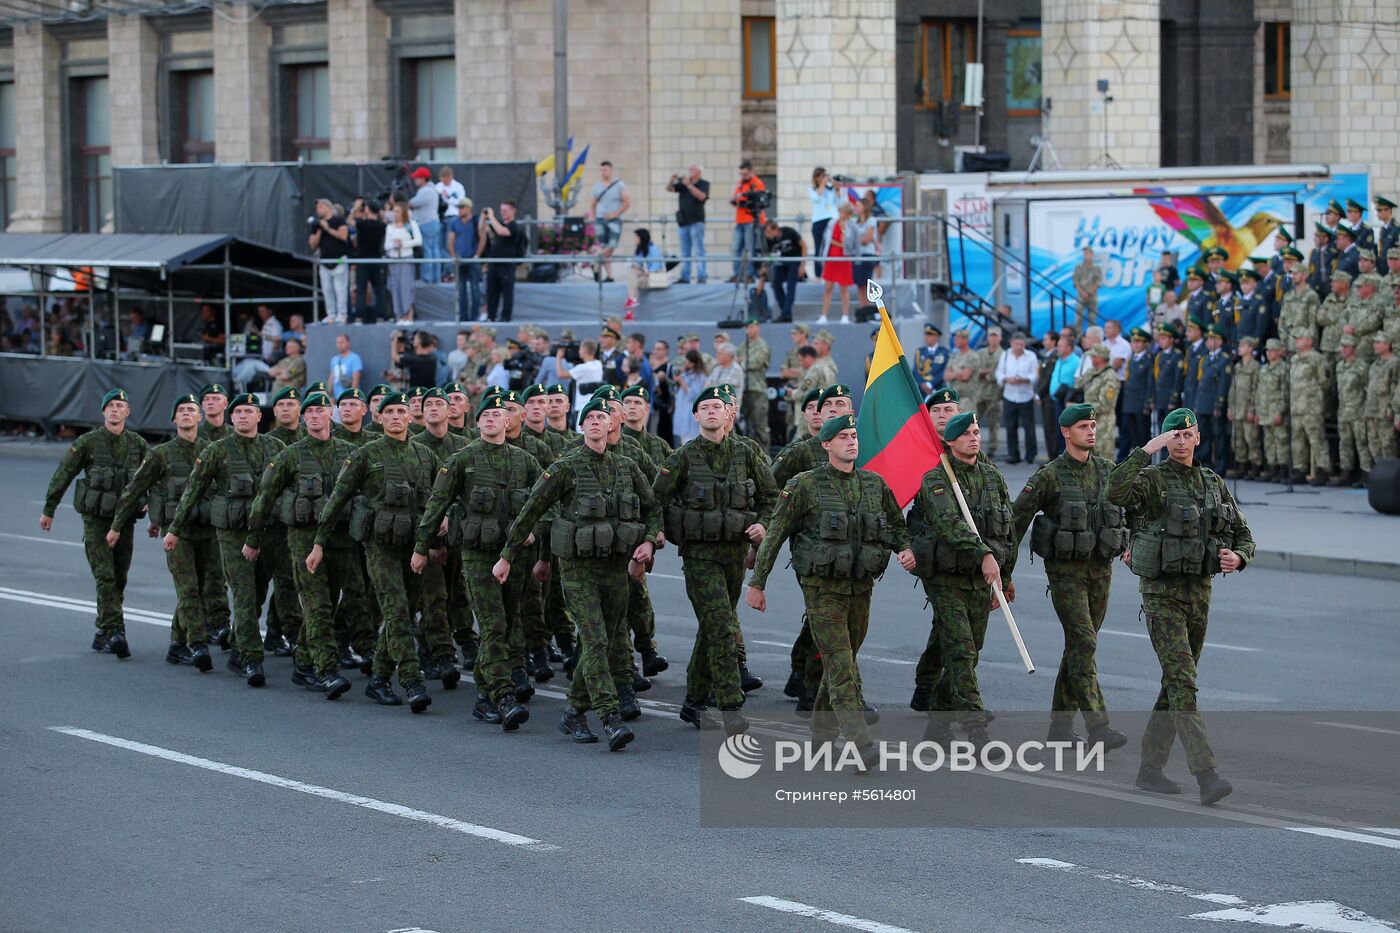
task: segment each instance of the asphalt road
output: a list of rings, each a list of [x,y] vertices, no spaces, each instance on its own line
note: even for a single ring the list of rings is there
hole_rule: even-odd
[[[663,553],[651,582],[662,649],[673,665],[650,692],[636,742],[621,754],[572,745],[556,732],[561,678],[533,701],[531,722],[512,736],[470,718],[471,689],[435,690],[428,715],[376,707],[356,689],[334,704],[292,686],[288,661],[269,659],[269,687],[255,692],[218,665],[208,676],[162,663],[174,594],[157,543],[140,537],[127,595],[130,661],[90,652],[93,593],[80,546],[80,520],[65,504],[50,536],[36,529],[43,491],[60,450],[51,459],[0,452],[8,503],[0,523],[0,931],[263,930],[329,931],[581,929],[790,930],[1202,930],[1208,920],[1301,929],[1381,931],[1400,923],[1400,831],[1381,829],[1323,834],[1257,826],[1250,818],[1273,818],[1241,789],[1221,807],[1218,829],[707,829],[700,826],[696,732],[673,717],[694,630],[673,550]],[[1201,677],[1200,702],[1211,710],[1397,710],[1397,587],[1381,581],[1252,570],[1219,582]],[[1026,677],[1000,619],[993,617],[980,670],[983,696],[995,710],[1047,710],[1062,637],[1043,592],[1044,574],[1022,556],[1016,613],[1041,673]],[[909,701],[914,662],[929,630],[922,592],[897,570],[879,585],[862,667],[867,699],[891,711]],[[1111,710],[1147,710],[1157,691],[1158,668],[1138,617],[1135,580],[1120,568],[1099,653],[1101,679]],[[788,716],[792,703],[780,694],[801,600],[790,574],[775,573],[766,615],[741,610],[751,667],[768,681],[745,709],[755,718]],[[1372,732],[1357,742],[1400,744],[1400,733]],[[1169,772],[1189,781],[1178,749]]]

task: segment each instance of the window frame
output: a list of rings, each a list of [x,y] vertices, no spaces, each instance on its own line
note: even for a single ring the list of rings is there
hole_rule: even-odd
[[[455,161],[458,144],[457,137],[422,137],[417,135],[419,129],[418,122],[421,70],[433,63],[452,62],[454,77],[448,84],[454,88],[453,113],[455,123],[456,109],[455,56],[425,56],[404,59],[408,73],[406,94],[408,106],[406,113],[410,122],[408,129],[408,142],[413,160],[429,162]],[[450,148],[455,155],[446,158],[435,154],[419,158],[419,152]]]
[[[1266,21],[1261,24],[1266,31],[1264,45],[1264,68],[1267,88],[1267,74],[1273,69],[1276,90],[1273,94],[1264,90],[1263,99],[1267,101],[1286,101],[1291,99],[1291,77],[1290,60],[1291,22]],[[1275,55],[1272,63],[1268,55],[1268,31],[1273,31],[1275,39]]]
[[[171,105],[168,115],[172,124],[170,162],[181,164],[208,164],[216,161],[216,139],[204,140],[195,139],[190,136],[189,116],[191,79],[198,76],[206,76],[209,80],[209,94],[214,94],[214,72],[211,68],[170,69]],[[213,107],[214,118],[217,122],[217,109]],[[217,123],[214,129],[217,137]]]
[[[964,33],[964,46],[967,51],[966,64],[977,63],[976,32],[976,21],[965,19],[926,19],[920,21],[919,72],[922,96],[916,105],[916,109],[933,109],[941,105],[943,101],[956,101],[961,110],[970,111],[977,109],[961,104],[962,88],[950,87],[953,79],[951,69],[944,68],[941,80],[944,95],[936,98],[930,96],[929,60],[928,56],[930,33],[938,33],[945,63],[951,58],[953,29],[961,26]]]
[[[7,193],[11,186],[15,187],[17,200],[17,152],[15,147],[4,148],[0,146],[0,232],[8,229],[11,216],[16,206],[11,203]],[[13,76],[0,71],[0,85],[10,85],[12,95],[17,93]],[[6,166],[10,166],[10,172],[6,173]],[[16,127],[16,137],[19,129]]]
[[[762,100],[775,98],[777,89],[777,77],[776,16],[743,16],[742,20],[743,28],[743,40],[742,44],[743,98]],[[752,25],[758,21],[766,22],[769,28],[768,36],[769,56],[769,88],[767,92],[755,90],[752,84],[751,62],[752,38]]]
[[[1042,29],[1038,28],[1031,28],[1027,27],[1008,30],[1007,38],[1034,38],[1043,39]],[[1042,112],[1040,108],[1007,108],[1005,112],[1007,117],[1039,117]],[[1042,100],[1043,98],[1043,56],[1044,52],[1042,43]]]
[[[104,178],[109,190],[109,197],[113,186],[110,138],[106,146],[92,145],[86,139],[88,85],[93,81],[106,80],[108,84],[110,127],[110,76],[106,74],[73,76],[69,78],[69,87],[74,90],[72,103],[73,133],[72,149],[75,155],[78,189],[75,224],[79,232],[101,233],[104,217],[92,217],[94,197],[99,213],[101,208],[101,194]],[[89,171],[89,165],[99,164],[103,155],[108,158],[107,175],[102,175],[99,168],[95,173]]]
[[[317,68],[326,71],[327,91],[327,122],[329,127],[330,112],[329,103],[329,62],[319,62],[284,66],[290,92],[288,96],[288,128],[285,144],[288,148],[288,154],[298,161],[312,162],[317,161],[309,156],[312,151],[323,150],[326,154],[326,161],[330,160],[331,142],[330,137],[301,137],[296,135],[300,120],[302,102],[299,91],[301,74]]]

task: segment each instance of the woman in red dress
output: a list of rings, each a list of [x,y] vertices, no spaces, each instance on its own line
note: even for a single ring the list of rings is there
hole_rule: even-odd
[[[840,287],[841,323],[850,323],[850,290],[854,284],[852,260],[843,257],[855,256],[858,252],[853,216],[854,212],[849,201],[843,201],[837,208],[837,218],[826,226],[824,243],[820,245],[820,254],[824,257],[821,274],[824,285],[821,314],[817,321],[818,325],[827,323],[833,288]]]

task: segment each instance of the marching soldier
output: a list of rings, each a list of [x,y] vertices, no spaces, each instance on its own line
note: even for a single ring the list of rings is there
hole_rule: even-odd
[[[921,394],[925,398],[936,389],[943,386],[945,379],[944,374],[951,355],[949,349],[941,344],[942,332],[934,323],[924,323],[923,330],[925,345],[919,348],[914,361],[914,367]]]
[[[686,694],[679,717],[703,730],[720,727],[705,705],[713,692],[728,735],[746,731],[749,725],[740,712],[744,699],[738,660],[739,626],[736,606],[742,591],[745,555],[751,542],[762,542],[765,518],[776,504],[776,487],[766,462],[751,449],[739,444],[724,432],[728,414],[722,393],[712,387],[699,394],[692,406],[702,433],[669,456],[660,468],[653,488],[659,509],[664,516],[667,538],[679,546],[688,596],[700,624],[687,675]]]
[[[547,400],[547,414],[548,430],[566,440],[574,433],[569,429],[568,418],[571,409],[572,397],[570,392],[564,383],[556,383],[548,386],[546,392]]]
[[[1114,561],[1121,556],[1129,541],[1124,511],[1108,501],[1106,490],[1113,462],[1096,455],[1096,411],[1091,404],[1068,405],[1058,421],[1065,440],[1065,451],[1033,474],[1015,501],[1012,552],[1031,527],[1031,551],[1044,559],[1052,603],[1064,631],[1065,645],[1054,689],[1049,741],[1083,742],[1073,729],[1075,712],[1083,715],[1089,741],[1113,749],[1126,745],[1127,736],[1111,728],[1096,670],[1096,640],[1107,611]]]
[[[263,670],[264,644],[257,621],[273,576],[272,549],[265,549],[257,561],[246,560],[242,553],[252,503],[260,487],[266,466],[285,447],[280,441],[257,432],[262,412],[256,396],[242,393],[231,400],[228,410],[234,433],[223,440],[212,443],[197,458],[173,518],[166,524],[165,551],[175,551],[186,536],[199,533],[201,505],[212,490],[212,498],[208,504],[208,522],[215,528],[222,568],[233,595],[232,642],[234,649],[225,663],[230,670],[243,676],[250,687],[262,687],[266,681]]]
[[[514,562],[538,522],[557,505],[550,527],[550,552],[559,559],[566,607],[578,630],[579,656],[559,730],[579,744],[598,741],[588,725],[585,713],[592,708],[602,720],[610,751],[621,750],[636,737],[621,718],[613,660],[613,646],[626,643],[629,559],[636,574],[652,560],[661,522],[650,483],[640,466],[619,447],[608,445],[614,419],[604,398],[593,398],[580,410],[579,419],[584,432],[582,446],[556,460],[531,489],[528,500],[513,522],[492,573],[501,584],[508,582]]]
[[[485,396],[475,422],[481,436],[453,455],[440,468],[417,531],[411,568],[421,574],[428,567],[431,542],[451,510],[458,510],[461,573],[481,631],[475,675],[478,695],[472,714],[478,719],[502,726],[503,731],[514,731],[530,717],[512,677],[512,630],[521,627],[525,572],[501,586],[490,573],[508,531],[541,473],[541,463],[524,450],[507,443],[506,430],[511,415],[503,394]]]
[[[1391,250],[1400,244],[1400,225],[1393,217],[1393,213],[1396,203],[1383,196],[1377,196],[1372,199],[1376,209],[1377,218],[1381,223],[1379,230],[1379,237],[1376,247],[1377,256],[1384,260],[1389,258]],[[1380,272],[1382,276],[1388,276],[1389,270]]]
[[[1333,468],[1324,425],[1324,409],[1331,379],[1327,360],[1313,348],[1313,337],[1305,333],[1295,337],[1296,353],[1289,365],[1289,412],[1292,442],[1291,450],[1293,470],[1292,483],[1307,481],[1312,486],[1324,486]]]
[[[433,562],[420,572],[416,601],[410,601],[410,615],[416,609],[419,613],[420,661],[424,678],[440,680],[445,690],[455,689],[461,678],[449,614],[464,611],[467,604],[463,587],[455,582],[461,577],[461,549],[451,533],[457,530],[449,526],[449,535],[444,543],[446,559],[441,563]],[[411,441],[429,449],[440,464],[468,444],[467,438],[451,431],[450,415],[451,405],[447,393],[438,388],[430,388],[422,394],[423,431],[410,435]],[[464,620],[457,618],[458,628]]]
[[[1278,325],[1279,340],[1287,347],[1293,346],[1297,337],[1305,333],[1316,340],[1318,329],[1317,315],[1320,304],[1316,291],[1307,286],[1308,276],[1307,269],[1301,265],[1296,265],[1291,272],[1292,288],[1284,297]]]
[[[379,406],[383,397],[391,391],[391,387],[381,382],[370,388],[367,394],[366,404],[368,409],[369,421],[364,427],[365,431],[373,435],[375,440],[382,436],[383,430],[379,415]]]
[[[476,436],[472,426],[467,423],[470,412],[470,400],[465,386],[456,381],[450,381],[441,387],[449,402],[448,430],[453,434],[466,440],[472,439]]]
[[[544,682],[554,677],[549,661],[562,661],[573,652],[573,626],[565,612],[557,564],[550,555],[547,541],[542,539],[537,544],[543,561],[551,564],[552,570],[549,580],[541,582],[532,575],[526,593],[525,622],[527,640],[538,646],[534,659],[536,682]],[[524,403],[524,430],[545,443],[549,451],[547,462],[541,460],[541,466],[546,468],[565,451],[566,435],[554,430],[548,421],[551,407],[557,398],[542,383],[527,387],[521,396]],[[557,650],[549,649],[549,640],[553,637]],[[567,400],[562,413],[567,417]]]
[[[280,657],[291,656],[292,645],[297,644],[301,622],[301,612],[283,524],[279,516],[273,515],[271,519],[272,528],[266,536],[265,545],[273,567],[272,594],[273,601],[268,613],[267,631],[264,641],[264,651]],[[300,423],[302,393],[297,387],[289,386],[278,391],[271,400],[275,425],[266,435],[288,447],[307,436]]]
[[[145,459],[148,444],[137,433],[125,430],[130,411],[128,394],[118,387],[105,393],[101,401],[102,426],[77,438],[66,453],[49,484],[39,525],[45,533],[51,530],[56,510],[69,485],[78,477],[73,507],[82,519],[84,551],[95,581],[97,614],[93,651],[109,650],[121,660],[131,656],[124,625],[123,601],[132,554],[132,525],[120,528],[121,540],[110,548],[105,540],[123,490]]]
[[[1259,423],[1258,388],[1262,370],[1254,354],[1256,339],[1251,335],[1240,337],[1238,357],[1229,386],[1226,417],[1230,424],[1233,464],[1225,474],[1226,478],[1260,479],[1264,471],[1264,457],[1262,436]]]
[[[1197,383],[1194,399],[1196,411],[1209,413],[1198,415],[1201,444],[1196,453],[1198,459],[1221,474],[1225,472],[1229,454],[1229,424],[1225,416],[1228,408],[1228,397],[1233,368],[1229,354],[1223,348],[1225,339],[1221,330],[1213,325],[1208,329],[1206,338],[1207,354],[1198,361]]]
[[[1117,432],[1115,408],[1120,388],[1120,381],[1110,365],[1110,351],[1105,344],[1099,343],[1088,351],[1092,367],[1077,380],[1077,387],[1086,403],[1094,407],[1095,411],[1105,413],[1099,418],[1095,453],[1113,462],[1117,440]]]
[[[1192,461],[1200,438],[1193,412],[1180,408],[1165,419],[1162,433],[1113,469],[1109,479],[1108,501],[1127,510],[1129,522],[1139,530],[1132,537],[1130,567],[1137,576],[1149,635],[1162,667],[1162,686],[1142,740],[1142,758],[1136,785],[1144,790],[1171,795],[1182,789],[1163,774],[1175,738],[1183,743],[1191,773],[1197,778],[1202,805],[1214,804],[1232,792],[1232,786],[1216,774],[1216,763],[1197,704],[1196,670],[1207,633],[1213,575],[1241,571],[1254,558],[1255,544],[1243,514],[1220,476]],[[1159,450],[1167,450],[1169,461],[1150,466],[1150,456]]]
[[[1366,440],[1364,415],[1366,391],[1369,379],[1369,366],[1357,353],[1357,338],[1351,334],[1343,334],[1339,341],[1340,355],[1334,370],[1334,382],[1337,394],[1337,418],[1340,470],[1329,482],[1332,487],[1350,485],[1360,488],[1373,465]]]
[[[199,425],[199,436],[211,443],[229,435],[232,431],[225,418],[229,397],[226,387],[219,383],[210,383],[201,388],[199,395],[199,401],[203,419]]]
[[[1255,402],[1258,423],[1262,431],[1265,469],[1261,471],[1260,479],[1281,483],[1287,480],[1290,458],[1286,420],[1288,416],[1288,387],[1289,373],[1285,347],[1281,340],[1272,337],[1266,344],[1266,364],[1261,370],[1258,377]]]
[[[171,624],[171,640],[165,661],[172,664],[191,664],[203,673],[213,670],[208,646],[210,610],[221,604],[226,608],[226,596],[213,529],[208,523],[208,498],[204,499],[187,538],[174,550],[165,553],[178,605]],[[105,539],[113,549],[119,544],[124,532],[131,529],[136,514],[149,495],[149,535],[155,538],[174,515],[197,458],[210,442],[198,435],[202,406],[194,395],[182,395],[172,405],[172,418],[177,430],[175,438],[151,449],[122,493]]]
[[[421,386],[414,386],[404,391],[409,406],[410,414],[409,433],[411,437],[425,431],[425,417],[422,404],[428,388]]]
[[[357,448],[378,437],[365,431],[365,417],[368,410],[368,399],[363,391],[354,387],[343,390],[336,401],[339,420],[332,428],[332,435],[338,439],[346,441]]]
[[[1366,390],[1365,419],[1368,451],[1373,461],[1397,458],[1397,431],[1400,431],[1400,358],[1393,354],[1392,336],[1384,330],[1375,334],[1372,341],[1377,360],[1371,366]]]
[[[1152,404],[1156,416],[1154,424],[1159,425],[1169,412],[1180,406],[1183,393],[1186,365],[1184,356],[1175,346],[1175,333],[1170,326],[1163,324],[1157,328],[1157,349],[1153,357],[1152,372]]]
[[[362,547],[354,541],[353,558],[360,564],[363,599],[358,602],[342,599],[335,604],[334,623],[341,669],[361,668],[368,675],[372,670],[371,659],[377,637],[380,616],[368,580]],[[358,448],[382,437],[382,432],[371,432],[369,426],[376,426],[368,416],[368,397],[363,390],[354,387],[343,390],[337,399],[339,422],[332,427],[332,436]],[[352,645],[365,661],[356,661],[351,649]]]
[[[409,441],[410,406],[402,393],[388,392],[378,408],[385,437],[354,452],[341,468],[330,496],[322,510],[313,545],[304,565],[313,574],[325,558],[325,551],[340,522],[341,513],[358,495],[350,522],[350,536],[364,544],[370,582],[384,620],[373,662],[373,675],[366,688],[366,695],[381,705],[401,706],[403,700],[393,692],[390,679],[396,671],[413,713],[423,713],[431,704],[412,635],[410,609],[417,599],[417,576],[409,567],[422,504],[426,500],[439,465],[431,449]]]
[[[892,550],[903,568],[913,570],[915,562],[901,511],[885,481],[878,474],[855,467],[858,451],[855,415],[847,413],[824,422],[818,437],[829,461],[795,478],[782,491],[756,558],[745,601],[760,613],[766,609],[765,585],[784,542],[793,538],[792,565],[802,589],[811,636],[822,658],[822,679],[815,702],[812,732],[815,741],[834,741],[838,730],[856,747],[864,767],[869,768],[879,757],[864,717],[860,678],[856,657],[868,629],[871,594],[875,580],[884,572]]]
[[[269,525],[274,511],[279,512],[303,608],[303,623],[294,655],[292,683],[337,699],[351,688],[350,682],[339,673],[339,658],[334,630],[334,615],[337,602],[359,605],[365,600],[365,584],[358,547],[348,533],[348,514],[337,516],[337,533],[328,542],[324,560],[314,573],[304,563],[313,546],[320,513],[341,466],[356,449],[351,443],[331,437],[331,399],[326,393],[316,392],[307,394],[301,406],[306,425],[306,437],[278,452],[264,472],[248,518],[242,557],[256,563],[269,535],[280,533]]]
[[[1155,362],[1153,354],[1149,350],[1151,336],[1145,328],[1135,327],[1130,332],[1131,354],[1125,364],[1122,386],[1122,407],[1124,419],[1114,460],[1126,455],[1133,446],[1141,446],[1150,436],[1155,393],[1154,376]]]

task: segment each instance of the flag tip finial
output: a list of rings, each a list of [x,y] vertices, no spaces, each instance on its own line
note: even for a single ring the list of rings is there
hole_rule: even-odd
[[[879,302],[882,297],[883,291],[879,283],[872,279],[867,279],[867,301],[873,304]]]

